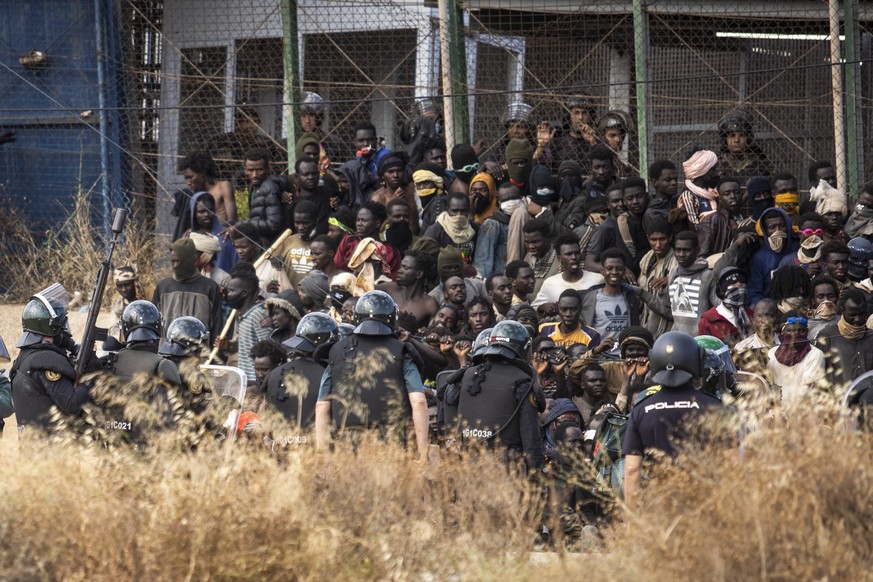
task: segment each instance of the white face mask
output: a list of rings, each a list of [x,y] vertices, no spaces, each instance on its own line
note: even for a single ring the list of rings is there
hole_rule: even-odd
[[[505,214],[510,215],[517,209],[521,207],[525,202],[521,199],[515,199],[511,200],[508,200],[500,203],[500,208]]]
[[[782,249],[786,239],[787,239],[787,234],[781,231],[777,231],[772,234],[768,239],[770,247],[774,252],[779,253]]]

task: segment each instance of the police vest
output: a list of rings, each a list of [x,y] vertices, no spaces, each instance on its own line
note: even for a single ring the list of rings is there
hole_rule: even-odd
[[[312,424],[320,385],[324,369],[320,364],[308,357],[300,356],[282,365],[271,372],[266,383],[266,399],[281,412],[286,420],[297,426],[306,427]]]
[[[29,426],[37,426],[45,429],[50,426],[50,412],[54,403],[39,378],[35,377],[38,372],[58,374],[71,382],[75,382],[75,370],[65,354],[55,347],[47,344],[41,344],[23,348],[18,358],[13,365],[10,372],[15,413],[19,429]]]
[[[370,427],[391,425],[407,419],[412,415],[406,388],[403,369],[404,365],[405,347],[402,342],[391,336],[372,336],[353,334],[340,340],[329,351],[329,361],[332,377],[332,391],[330,396],[334,422],[341,427]]]
[[[158,375],[158,366],[164,361],[164,358],[156,353],[143,350],[135,350],[127,348],[120,351],[115,355],[111,365],[111,373],[115,376],[122,382],[130,382],[138,374]]]
[[[518,419],[519,391],[525,399],[530,397],[528,389],[532,384],[531,376],[510,363],[493,360],[469,368],[462,378],[458,408],[459,430],[461,438],[468,442],[492,442],[498,438],[500,443],[511,448],[521,448],[522,442]]]

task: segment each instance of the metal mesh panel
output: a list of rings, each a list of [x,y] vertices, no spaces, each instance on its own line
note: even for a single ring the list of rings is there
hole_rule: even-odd
[[[436,2],[408,0],[218,0],[105,0],[104,5],[112,25],[104,28],[109,92],[101,110],[96,89],[96,32],[92,2],[57,3],[47,0],[5,7],[1,128],[17,130],[19,141],[2,147],[4,189],[24,201],[35,220],[50,220],[54,207],[34,194],[31,176],[40,175],[40,191],[60,193],[96,187],[101,170],[99,111],[111,114],[105,129],[114,202],[124,197],[157,221],[159,232],[172,230],[173,192],[185,185],[177,166],[180,159],[195,150],[207,150],[218,161],[218,179],[232,180],[239,193],[243,189],[242,159],[250,147],[268,147],[278,172],[287,172],[289,137],[303,132],[295,112],[304,92],[317,92],[324,101],[317,132],[331,144],[332,162],[338,164],[354,156],[354,125],[371,121],[388,148],[405,147],[398,135],[398,124],[413,117],[416,98],[432,97],[441,113],[443,104],[439,12]],[[528,138],[535,143],[538,124],[561,133],[570,132],[567,98],[584,92],[592,101],[592,128],[611,111],[620,111],[627,123],[627,138],[617,147],[626,174],[646,173],[639,163],[665,158],[681,163],[689,149],[698,145],[721,153],[727,146],[718,124],[739,114],[750,126],[765,170],[793,173],[805,189],[808,165],[817,160],[833,160],[841,170],[840,183],[858,188],[873,161],[863,142],[873,128],[870,73],[859,63],[871,53],[873,1],[842,2],[839,9],[842,41],[842,137],[835,143],[828,2],[816,0],[761,2],[709,0],[640,0],[638,16],[632,0],[471,0],[456,5],[459,31],[448,43],[462,64],[448,73],[458,93],[452,101],[465,114],[454,119],[455,142],[482,143],[484,159],[502,160],[509,108],[522,103],[530,106]],[[12,34],[30,22],[43,22],[63,4],[65,25]],[[26,66],[18,61],[32,46],[49,54],[48,62]],[[43,171],[49,160],[84,171]],[[741,167],[727,167],[725,173],[749,174]]]

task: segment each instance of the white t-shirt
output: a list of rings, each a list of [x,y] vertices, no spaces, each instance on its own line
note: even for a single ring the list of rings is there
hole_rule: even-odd
[[[812,345],[810,352],[797,364],[793,366],[786,366],[778,362],[775,355],[777,347],[771,348],[768,352],[768,368],[771,372],[775,383],[781,390],[783,408],[789,408],[801,399],[816,386],[817,382],[824,378],[825,364],[823,351]]]
[[[561,273],[552,276],[545,279],[540,290],[532,304],[533,308],[548,303],[557,303],[562,292],[568,289],[574,289],[578,291],[585,291],[595,286],[604,284],[605,282],[602,275],[587,271],[583,271],[583,276],[577,281],[573,283],[564,280]]]

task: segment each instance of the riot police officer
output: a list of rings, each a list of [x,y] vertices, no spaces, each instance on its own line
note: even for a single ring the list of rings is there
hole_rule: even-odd
[[[158,345],[162,336],[161,315],[153,303],[143,300],[138,300],[130,303],[123,311],[121,324],[126,341],[125,347],[115,354],[109,356],[106,367],[116,381],[118,390],[130,392],[124,396],[127,401],[122,405],[114,398],[108,398],[105,404],[107,411],[106,430],[121,431],[124,438],[135,441],[141,439],[145,426],[151,421],[152,426],[170,427],[173,422],[167,387],[178,387],[182,384],[176,364],[158,354]],[[142,400],[155,410],[157,416],[151,419],[134,420],[128,410],[131,400]],[[138,378],[144,381],[143,385],[134,381]]]
[[[721,405],[719,400],[697,389],[694,383],[702,377],[704,370],[705,350],[686,332],[672,331],[661,335],[655,342],[650,353],[650,366],[651,380],[657,385],[648,389],[638,397],[631,412],[624,437],[622,452],[625,457],[625,495],[628,506],[632,507],[639,483],[640,469],[644,451],[657,450],[669,457],[675,456],[674,440],[683,436],[679,429],[687,417],[700,414],[708,408]]]
[[[334,319],[326,314],[317,312],[305,315],[299,322],[295,335],[285,341],[282,345],[289,350],[289,361],[274,369],[266,379],[266,399],[279,410],[289,422],[299,427],[310,427],[314,420],[315,406],[325,366],[312,358],[316,349],[335,338],[338,326]]]
[[[181,386],[181,381],[177,367],[174,363],[158,354],[159,342],[162,336],[161,315],[155,305],[146,300],[138,300],[130,303],[124,310],[122,316],[122,329],[126,338],[125,348],[110,357],[108,368],[114,376],[122,382],[129,382],[138,374],[156,375],[166,382],[175,386]]]
[[[531,341],[527,330],[518,322],[506,320],[494,325],[487,345],[481,353],[482,362],[474,365],[466,370],[461,380],[457,406],[458,428],[461,440],[465,447],[476,443],[486,446],[500,445],[507,449],[507,458],[511,459],[523,453],[529,469],[541,469],[544,462],[543,444],[538,421],[538,403],[535,376],[527,362],[530,357]]]
[[[411,417],[414,425],[419,454],[422,461],[427,459],[429,421],[427,403],[420,372],[423,365],[417,353],[396,337],[395,328],[397,309],[392,297],[383,291],[371,291],[361,296],[354,309],[355,330],[352,334],[339,340],[329,351],[328,365],[322,378],[316,409],[316,437],[320,448],[325,446],[329,435],[329,423],[331,416],[340,429],[377,428],[384,434],[386,429],[398,429],[402,433]]]
[[[166,339],[159,347],[158,353],[176,365],[181,379],[182,395],[186,408],[195,412],[200,412],[205,409],[206,403],[203,391],[209,384],[199,369],[200,357],[210,348],[209,333],[206,327],[199,319],[189,316],[184,316],[175,319],[167,328]]]
[[[76,347],[70,334],[65,306],[59,301],[37,294],[30,299],[22,313],[23,332],[16,345],[20,348],[19,356],[15,361],[10,372],[15,413],[19,431],[23,432],[29,427],[49,429],[51,410],[54,406],[64,415],[77,416],[81,413],[82,407],[89,399],[89,389],[87,385],[77,382],[76,374],[69,352]]]

